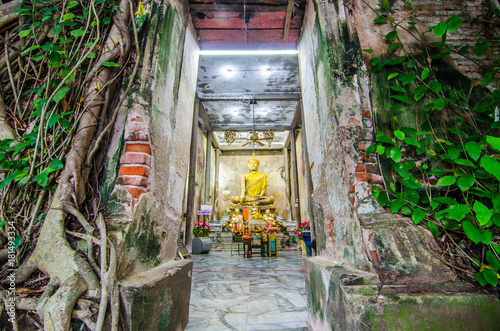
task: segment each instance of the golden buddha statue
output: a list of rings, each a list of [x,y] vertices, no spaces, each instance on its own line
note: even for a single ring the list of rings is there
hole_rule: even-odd
[[[257,171],[260,163],[257,157],[253,154],[248,163],[249,172],[242,175],[242,187],[241,196],[233,196],[231,200],[233,204],[242,204],[254,206],[269,205],[274,203],[274,197],[269,196],[265,196],[267,185],[267,175],[266,175]]]

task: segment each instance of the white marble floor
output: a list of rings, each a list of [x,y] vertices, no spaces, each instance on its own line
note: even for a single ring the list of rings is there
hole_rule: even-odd
[[[288,252],[280,251],[278,257],[261,257],[255,255],[249,259],[223,251],[193,256],[194,263],[190,304],[190,320],[186,330],[235,330],[239,331],[252,330],[306,330],[307,306],[305,292],[305,279],[302,252],[292,251]]]

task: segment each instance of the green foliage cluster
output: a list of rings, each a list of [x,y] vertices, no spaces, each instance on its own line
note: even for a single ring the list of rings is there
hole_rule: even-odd
[[[472,83],[467,87],[443,81],[433,66],[436,61],[452,53],[477,59],[494,53],[500,38],[495,36],[489,40],[479,37],[472,47],[449,43],[447,37],[463,25],[459,15],[454,15],[421,33],[418,22],[397,22],[390,14],[389,2],[384,0],[380,6],[383,13],[376,18],[374,24],[389,24],[393,29],[384,37],[388,43],[388,60],[372,57],[373,72],[386,73],[392,101],[391,111],[406,110],[423,114],[424,121],[413,127],[400,126],[397,116],[393,117],[393,131],[391,136],[378,131],[374,143],[367,149],[366,154],[377,153],[382,160],[390,165],[393,182],[388,184],[387,192],[375,187],[374,193],[381,205],[386,206],[394,213],[398,212],[411,217],[415,224],[425,223],[436,239],[445,233],[442,239],[464,238],[452,248],[460,257],[467,259],[477,281],[483,286],[488,285],[497,286],[500,275],[500,247],[493,238],[500,233],[500,162],[499,113],[500,91],[496,77],[500,69],[500,56],[481,64],[485,74],[481,82]],[[403,38],[402,33],[413,36],[424,52],[417,54]],[[495,12],[490,23],[500,27],[498,19],[500,12]],[[439,42],[428,43],[424,40],[442,38]],[[405,2],[406,6],[411,9],[411,2]],[[371,54],[373,50],[363,50]]]
[[[115,2],[101,0],[63,1],[36,0],[23,2],[12,12],[18,18],[11,26],[0,43],[5,61],[0,80],[7,119],[15,139],[3,139],[0,143],[0,187],[2,191],[0,205],[1,224],[15,224],[17,240],[22,250],[17,256],[21,259],[29,245],[36,229],[44,221],[46,202],[57,187],[57,177],[65,162],[64,157],[68,151],[82,115],[93,102],[87,100],[88,83],[96,74],[99,67],[110,67],[114,69],[112,76],[117,78],[126,66],[111,62],[98,63],[99,56],[104,50],[104,41],[112,25],[112,19],[117,7]],[[95,86],[96,91],[103,90],[107,86]],[[6,238],[6,232],[0,226],[0,233]],[[107,103],[101,118],[106,118]]]

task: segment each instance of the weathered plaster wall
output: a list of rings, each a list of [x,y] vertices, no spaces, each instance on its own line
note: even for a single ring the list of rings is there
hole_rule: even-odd
[[[299,56],[303,102],[304,122],[309,160],[313,184],[313,209],[316,229],[315,233],[320,254],[338,261],[342,261],[365,270],[371,269],[359,223],[352,204],[357,202],[350,197],[351,185],[362,187],[371,177],[358,179],[354,176],[362,143],[369,132],[364,132],[363,111],[370,108],[368,94],[368,81],[356,36],[348,24],[345,9],[341,4],[317,4],[309,3],[299,46]],[[308,209],[302,201],[301,211]]]
[[[248,172],[248,161],[251,155],[239,155],[223,154],[220,158],[219,175],[218,213],[228,211],[231,204],[230,196],[241,195],[241,175]],[[281,178],[280,167],[284,166],[283,157],[280,151],[273,155],[262,155],[256,154],[260,162],[259,172],[267,174],[268,184],[266,191],[266,195],[273,196],[275,199],[276,210],[279,216],[283,216],[287,209],[285,181]],[[228,197],[224,197],[223,191],[228,189],[231,193]],[[276,193],[281,193],[281,196],[276,196]]]
[[[183,209],[183,203],[189,160],[189,145],[191,133],[199,50],[191,22],[182,4],[174,1],[160,1],[150,3],[148,9],[151,13],[140,29],[141,55],[141,68],[134,87],[122,109],[123,113],[116,123],[106,166],[107,181],[103,187],[103,193],[107,194],[106,217],[118,248],[119,264],[118,277],[130,276],[175,257]],[[124,149],[124,129],[132,119],[139,116],[146,124],[151,157],[148,161],[147,185],[140,195],[132,196],[120,181],[121,186],[113,186],[111,182],[116,178],[116,171],[123,168],[125,164],[119,164],[120,155]],[[130,176],[138,176],[130,172]]]

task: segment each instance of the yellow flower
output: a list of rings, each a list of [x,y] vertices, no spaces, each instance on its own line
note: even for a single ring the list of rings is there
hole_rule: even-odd
[[[143,5],[141,0],[139,2],[139,4],[138,9],[136,13],[134,14],[137,15],[144,15],[148,13],[150,13],[150,12],[144,9]]]

